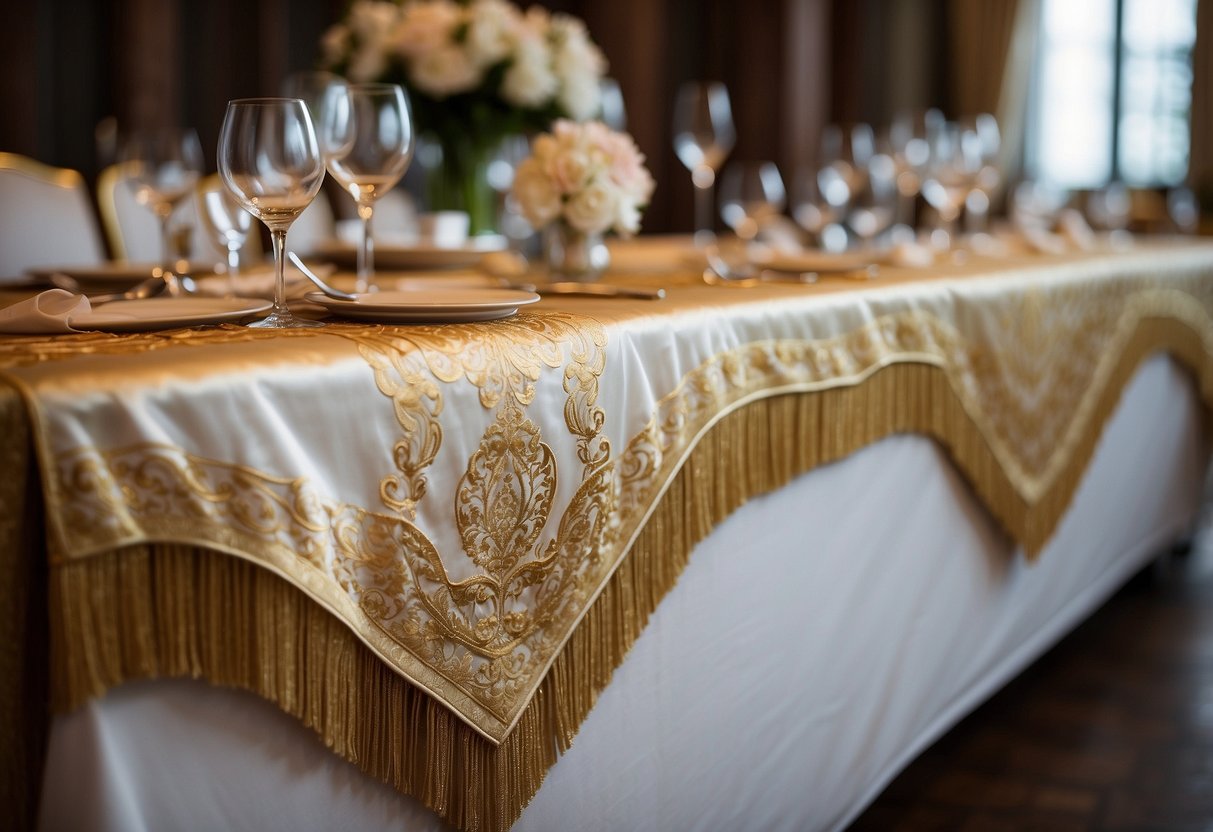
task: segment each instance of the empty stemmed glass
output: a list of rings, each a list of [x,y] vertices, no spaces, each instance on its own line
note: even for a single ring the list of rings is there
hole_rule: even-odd
[[[229,101],[221,131],[218,148],[219,173],[224,184],[243,207],[263,222],[271,233],[275,268],[274,308],[270,316],[251,325],[272,328],[323,326],[320,322],[295,318],[285,303],[285,241],[289,227],[314,199],[322,183],[325,169],[307,107],[298,99],[265,98]]]
[[[725,170],[721,179],[721,218],[743,240],[753,240],[761,230],[764,223],[778,216],[783,210],[786,200],[785,186],[777,166],[769,162],[741,162],[730,164]]]
[[[956,248],[956,227],[961,208],[973,187],[982,165],[980,141],[975,131],[950,122],[938,131],[931,142],[931,151],[921,193],[938,214],[942,235],[936,240],[940,248]]]
[[[911,229],[917,227],[916,207],[930,159],[932,139],[945,123],[942,112],[936,109],[899,114],[889,127],[889,145],[897,173],[897,184],[900,197],[896,222]]]
[[[614,78],[603,77],[599,83],[600,105],[600,120],[613,130],[620,132],[626,131],[627,120],[625,103],[620,86]]]
[[[220,181],[208,179],[197,195],[199,217],[203,226],[212,242],[225,252],[226,271],[228,276],[229,293],[234,294],[237,287],[236,283],[240,270],[240,252],[246,241],[251,230],[253,217]]]
[[[506,237],[511,248],[521,257],[520,247],[522,242],[534,235],[534,230],[526,220],[511,192],[517,166],[530,154],[530,142],[524,134],[512,134],[504,138],[493,153],[492,158],[487,167],[486,176],[489,185],[497,195],[498,211],[498,228]]]
[[[857,124],[847,131],[836,125],[829,125],[823,129],[819,142],[817,179],[819,191],[824,199],[838,216],[846,218],[851,202],[866,179],[866,167],[874,152],[874,138],[871,128],[865,124]]]
[[[354,198],[362,225],[362,243],[358,255],[356,288],[359,293],[374,289],[373,242],[371,224],[375,201],[398,183],[411,163],[415,144],[415,134],[408,100],[402,88],[394,84],[353,84],[330,88],[320,131],[320,141],[329,174]]]
[[[331,100],[333,87],[344,87],[347,83],[343,78],[330,72],[315,70],[294,72],[287,76],[281,87],[283,97],[301,99],[309,111],[314,127],[319,134],[324,117],[324,110],[327,101]]]
[[[150,209],[160,222],[162,254],[162,270],[169,294],[176,295],[183,291],[174,274],[175,249],[170,221],[176,207],[192,192],[203,169],[203,154],[197,134],[191,129],[165,128],[135,133],[125,141],[121,155],[122,164],[134,187],[136,200]]]
[[[984,113],[962,121],[963,129],[973,132],[977,137],[981,166],[974,180],[972,189],[965,199],[966,229],[973,235],[984,235],[988,229],[988,219],[993,198],[1002,184],[1002,173],[999,161],[1001,138],[997,121],[993,115]]]
[[[723,84],[715,82],[687,82],[679,89],[675,104],[673,125],[675,153],[691,173],[695,192],[695,242],[700,246],[709,244],[714,236],[712,231],[713,189],[717,172],[732,149],[736,138],[728,92]]]
[[[1089,193],[1086,204],[1088,221],[1098,231],[1104,232],[1108,240],[1113,243],[1124,242],[1127,235],[1125,230],[1129,224],[1131,213],[1131,196],[1128,188],[1123,182],[1113,181],[1102,187]]]
[[[853,186],[846,219],[847,225],[859,240],[860,248],[871,249],[877,236],[891,225],[895,217],[899,197],[896,181],[896,167],[892,157],[884,153],[874,153],[859,169],[860,175]]]
[[[794,220],[810,237],[813,243],[828,251],[840,251],[846,247],[846,231],[839,223],[839,211],[823,195],[820,188],[818,172],[815,166],[806,166],[798,169],[794,176],[792,186],[792,215]]]

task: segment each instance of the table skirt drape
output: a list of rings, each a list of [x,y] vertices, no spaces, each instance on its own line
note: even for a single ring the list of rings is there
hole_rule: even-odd
[[[1213,246],[1190,245],[917,273],[890,271],[869,290],[808,292],[786,285],[723,293],[682,276],[662,276],[672,289],[666,304],[565,302],[492,324],[408,327],[334,325],[317,333],[274,334],[234,328],[130,336],[0,339],[0,373],[23,398],[28,422],[0,438],[15,461],[35,450],[46,518],[44,538],[24,518],[7,537],[45,552],[51,698],[56,711],[70,711],[126,681],[167,676],[199,677],[256,692],[312,728],[333,751],[464,828],[505,829],[519,816],[682,571],[694,546],[743,503],[894,434],[913,433],[937,440],[978,500],[1030,560],[1044,548],[1068,507],[1123,391],[1147,357],[1164,352],[1191,372],[1201,401],[1213,402]]]
[[[1030,564],[993,522],[935,441],[912,435],[893,436],[740,507],[700,544],[578,731],[574,746],[558,760],[515,825],[516,832],[696,829],[808,830],[841,828],[910,757],[1067,630],[1159,550],[1186,533],[1198,502],[1205,454],[1201,408],[1187,371],[1158,355],[1138,371],[1109,422],[1065,519],[1036,562]],[[156,680],[126,684],[57,719],[48,768],[42,829],[92,832],[182,826],[230,829],[440,830],[449,828],[435,813],[339,759],[291,717],[253,695],[198,682]]]

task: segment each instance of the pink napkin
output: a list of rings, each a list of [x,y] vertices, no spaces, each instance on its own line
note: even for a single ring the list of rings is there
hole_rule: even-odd
[[[72,318],[91,312],[91,305],[87,297],[59,289],[49,289],[31,298],[0,310],[0,333],[17,334],[48,334],[80,332],[71,326]]]

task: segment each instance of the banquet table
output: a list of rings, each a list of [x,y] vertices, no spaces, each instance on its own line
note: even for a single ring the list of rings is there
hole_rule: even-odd
[[[878,278],[736,288],[706,285],[677,246],[645,241],[617,251],[608,283],[666,288],[664,301],[550,296],[502,321],[409,325],[332,322],[321,330],[268,331],[228,325],[143,333],[0,337],[0,544],[5,572],[3,727],[8,787],[29,812],[43,752],[42,828],[406,828],[410,829],[841,828],[914,754],[1064,633],[1152,556],[1187,533],[1199,503],[1207,456],[1205,408],[1213,402],[1213,243],[1140,240],[1130,248],[984,258],[917,268],[882,266]]]

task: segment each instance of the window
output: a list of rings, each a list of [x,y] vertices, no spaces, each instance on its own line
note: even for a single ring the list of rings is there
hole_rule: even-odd
[[[1195,40],[1196,0],[1043,0],[1039,59],[1028,147],[1028,167],[1036,178],[1067,188],[1096,188],[1116,178],[1136,187],[1179,185],[1187,174],[1192,74],[1191,55]]]

